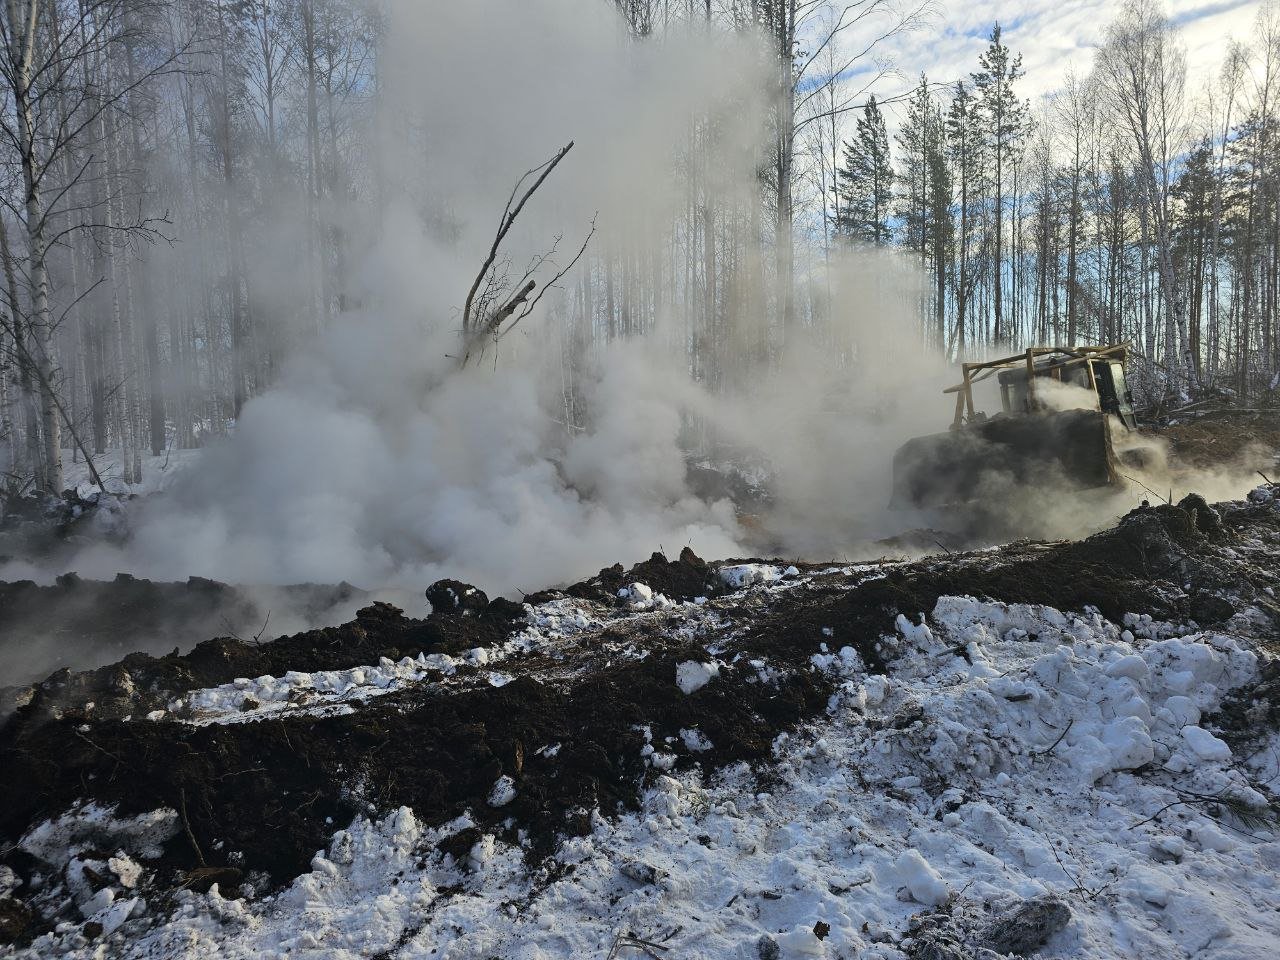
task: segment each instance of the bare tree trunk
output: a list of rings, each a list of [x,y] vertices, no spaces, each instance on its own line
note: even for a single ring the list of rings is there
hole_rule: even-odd
[[[0,215],[0,258],[2,258],[9,308],[8,312],[13,329],[15,355],[14,360],[18,370],[17,387],[20,395],[21,427],[25,441],[25,459],[15,456],[18,462],[14,465],[20,473],[23,466],[34,476],[38,476],[41,453],[39,413],[36,404],[36,395],[32,373],[27,359],[30,355],[26,338],[26,323],[22,313],[22,308],[12,254],[8,238],[8,230],[4,218]]]
[[[130,325],[126,307],[121,304],[121,287],[128,282],[117,260],[118,254],[112,233],[119,223],[114,185],[119,177],[115,128],[108,110],[102,114],[102,130],[101,139],[107,154],[101,202],[105,221],[102,242],[105,248],[106,282],[109,290],[112,342],[112,362],[116,393],[114,407],[117,437],[121,451],[121,469],[125,483],[137,482],[134,468],[137,457],[135,436],[136,378],[131,362],[132,357]]]
[[[220,138],[219,148],[224,187],[224,206],[226,235],[230,264],[231,348],[233,416],[238,419],[246,398],[248,350],[247,284],[236,177],[233,157],[231,108],[228,75],[230,68],[229,46],[231,39],[225,21],[225,14],[220,1],[218,10],[221,32],[219,40],[220,64]]]
[[[7,0],[11,34],[11,63],[15,67],[13,108],[17,121],[23,182],[28,250],[28,275],[31,291],[29,326],[40,389],[40,417],[42,432],[42,452],[41,477],[44,488],[53,493],[61,492],[64,482],[61,456],[59,415],[53,391],[55,387],[54,333],[49,301],[49,286],[45,213],[40,183],[40,158],[36,157],[37,135],[32,97],[32,64],[37,38],[37,25],[40,7],[37,0],[31,0],[20,10],[18,0]]]
[[[166,429],[165,394],[160,365],[158,321],[150,295],[148,273],[145,269],[138,272],[139,294],[136,301],[142,309],[135,311],[135,316],[141,324],[145,366],[147,374],[148,428],[151,452],[155,456],[161,455],[166,447]],[[136,192],[141,195],[143,191],[141,173],[144,160],[139,129],[139,111],[131,109],[129,115],[131,150],[131,161],[135,169],[133,181]],[[131,36],[126,42],[126,63],[129,88],[133,92],[137,79],[136,52],[134,43]]]
[[[319,262],[320,252],[318,239],[319,227],[318,219],[320,144],[315,48],[316,44],[314,0],[303,0],[300,10],[303,25],[304,61],[306,76],[307,193],[307,241],[309,302],[315,305],[322,282],[322,272]],[[323,321],[322,310],[317,310],[312,322],[319,327]]]

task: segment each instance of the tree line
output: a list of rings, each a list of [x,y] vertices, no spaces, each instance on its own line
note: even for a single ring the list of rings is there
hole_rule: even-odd
[[[577,428],[574,369],[600,345],[661,330],[696,379],[715,391],[751,390],[798,330],[824,339],[831,363],[851,365],[871,346],[829,322],[839,307],[822,271],[846,246],[882,247],[918,265],[927,281],[911,291],[918,332],[953,359],[1029,342],[1132,341],[1149,363],[1145,383],[1180,396],[1227,388],[1249,399],[1270,388],[1278,367],[1274,308],[1280,288],[1280,207],[1271,153],[1280,16],[1267,0],[1251,48],[1234,47],[1213,89],[1190,96],[1178,36],[1155,0],[1126,0],[1090,72],[1034,106],[1020,95],[1024,70],[997,26],[971,76],[921,80],[890,100],[901,115],[894,135],[872,91],[895,82],[884,51],[899,32],[930,27],[927,0],[602,0],[618,14],[632,45],[663,44],[669,36],[750,37],[758,69],[739,95],[763,117],[752,144],[725,135],[734,106],[687,116],[687,134],[667,171],[682,200],[671,208],[638,211],[645,230],[610,223],[606,213],[576,268],[541,305],[563,346],[567,430]],[[383,55],[395,0],[5,0],[0,11],[0,463],[5,491],[63,489],[65,463],[117,452],[123,480],[139,480],[145,454],[196,446],[231,428],[247,400],[269,388],[286,358],[352,307],[351,269],[370,241],[369,212],[398,201],[405,187],[378,157],[378,128],[397,121],[382,115]],[[442,203],[419,205],[441,239],[458,233]],[[746,169],[747,176],[726,186],[722,166]]]
[[[378,17],[376,6],[342,0],[7,0],[0,10],[0,256],[5,270],[0,313],[0,464],[8,491],[63,489],[63,456],[87,459],[117,448],[124,481],[140,480],[143,451],[196,446],[205,434],[225,431],[249,397],[267,385],[290,340],[315,330],[344,308],[344,206],[354,199],[360,164],[351,146],[360,137],[357,113],[368,101]],[[270,229],[283,213],[304,225],[302,247],[284,251]],[[253,266],[268,250],[276,267],[268,281]]]
[[[1276,171],[1268,158],[1276,124],[1276,70],[1280,63],[1280,11],[1270,2],[1259,11],[1253,46],[1233,45],[1210,88],[1193,95],[1187,90],[1185,55],[1169,18],[1153,0],[1128,0],[1108,30],[1088,76],[1069,75],[1061,87],[1035,105],[1019,96],[1022,61],[1008,46],[997,23],[973,73],[948,84],[934,84],[924,75],[906,100],[899,130],[890,138],[882,109],[873,96],[865,105],[822,192],[830,239],[908,250],[931,279],[921,310],[929,338],[950,357],[993,345],[1131,342],[1148,364],[1144,381],[1150,400],[1176,403],[1217,390],[1251,402],[1273,392],[1280,363],[1276,345],[1277,241]]]

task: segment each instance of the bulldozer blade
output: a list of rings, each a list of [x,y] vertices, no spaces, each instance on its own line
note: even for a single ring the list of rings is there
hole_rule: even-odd
[[[1109,423],[1104,413],[1087,410],[1073,410],[1018,417],[1003,417],[967,424],[950,432],[910,439],[894,454],[894,490],[891,505],[896,508],[942,506],[967,503],[1012,485],[1087,488],[1106,486],[1118,482]]]

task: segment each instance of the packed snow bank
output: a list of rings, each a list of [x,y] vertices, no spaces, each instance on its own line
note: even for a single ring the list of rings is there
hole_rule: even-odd
[[[712,776],[655,765],[641,811],[608,820],[593,812],[588,835],[564,840],[552,860],[530,868],[520,841],[480,832],[469,818],[430,828],[406,808],[338,830],[307,873],[282,892],[254,902],[180,891],[174,914],[136,916],[103,938],[119,956],[206,957],[602,957],[645,941],[672,957],[973,957],[1035,952],[1054,957],[1136,956],[1271,960],[1280,941],[1280,848],[1266,763],[1241,764],[1207,717],[1258,674],[1258,655],[1228,634],[1199,631],[1148,641],[1098,615],[943,596],[922,625],[899,617],[888,676],[867,676],[858,657],[819,653],[810,665],[838,681],[824,720],[802,735],[778,735],[765,787],[757,770],[740,763]],[[69,930],[35,942],[29,955],[89,956],[102,947]],[[518,786],[504,776],[492,785],[490,805],[510,803]]]

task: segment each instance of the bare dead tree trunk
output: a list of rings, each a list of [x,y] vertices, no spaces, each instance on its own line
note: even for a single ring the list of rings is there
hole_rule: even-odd
[[[465,366],[474,352],[482,352],[486,339],[496,341],[534,310],[549,289],[580,261],[595,231],[595,221],[574,258],[567,266],[557,271],[537,295],[532,295],[537,285],[533,276],[555,253],[557,240],[547,253],[537,256],[513,290],[504,280],[495,276],[494,270],[502,244],[529,200],[574,146],[572,140],[550,159],[523,174],[513,188],[504,208],[494,239],[483,263],[468,292],[462,314],[463,347],[460,365]]]

